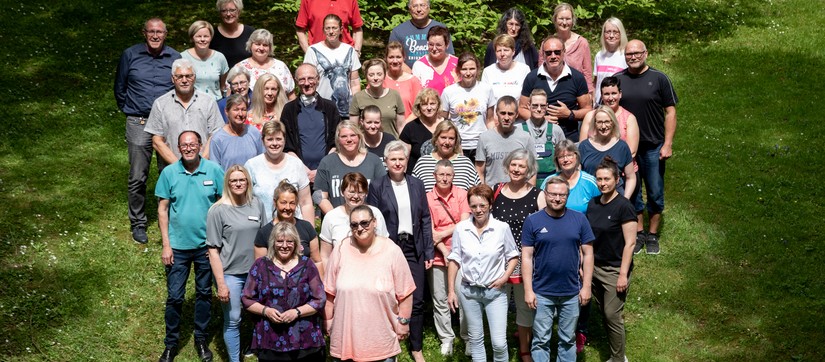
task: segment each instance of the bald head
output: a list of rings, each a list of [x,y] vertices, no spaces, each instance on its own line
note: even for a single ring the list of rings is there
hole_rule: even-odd
[[[646,62],[647,56],[647,50],[645,44],[641,41],[637,39],[629,41],[625,49],[625,59],[628,66],[628,71],[633,74],[641,74],[648,69]]]

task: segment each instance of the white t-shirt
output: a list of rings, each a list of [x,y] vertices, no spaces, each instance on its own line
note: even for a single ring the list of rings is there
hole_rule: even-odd
[[[331,244],[335,247],[339,246],[342,240],[349,236],[351,232],[349,216],[346,212],[344,206],[340,206],[335,208],[324,216],[319,236],[321,240]],[[375,207],[369,205],[376,219],[376,235],[386,237],[390,237],[382,213]]]
[[[448,113],[447,119],[453,122],[459,130],[462,149],[467,150],[473,150],[477,148],[478,139],[482,132],[487,131],[486,120],[487,108],[495,106],[495,98],[492,89],[485,83],[481,82],[477,82],[475,86],[471,88],[464,88],[458,83],[453,84],[445,88],[441,96],[442,106],[442,110]]]
[[[320,79],[317,89],[318,94],[322,97],[335,103],[341,115],[349,115],[349,106],[352,95],[352,91],[350,87],[350,72],[359,70],[361,67],[357,52],[348,44],[342,43],[335,49],[330,49],[323,41],[310,46],[305,55],[304,62],[315,65],[318,71]]]
[[[261,154],[248,160],[244,166],[250,174],[254,196],[262,201],[265,209],[266,219],[266,223],[272,221],[274,189],[285,179],[299,190],[301,190],[309,186],[309,180],[303,162],[299,159],[289,154],[285,154],[285,164],[280,170],[273,170],[268,166],[265,154]],[[297,206],[294,217],[303,219],[301,212],[301,208]],[[313,220],[314,215],[310,215],[309,221]]]
[[[601,94],[601,83],[604,78],[611,76],[627,68],[624,52],[620,51],[609,53],[604,50],[600,50],[596,55],[594,59],[594,69],[593,73],[596,77],[595,90],[594,105],[599,105]]]
[[[485,68],[482,75],[481,82],[485,83],[492,88],[496,103],[502,97],[506,95],[513,96],[517,102],[520,99],[523,82],[527,75],[532,70],[526,64],[514,61],[512,69],[506,71],[499,68],[497,64],[493,64]]]

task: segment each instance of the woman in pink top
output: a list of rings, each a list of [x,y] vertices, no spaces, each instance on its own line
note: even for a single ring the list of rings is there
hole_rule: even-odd
[[[410,121],[416,118],[412,111],[414,102],[418,93],[422,90],[421,81],[416,77],[410,73],[404,71],[404,62],[405,56],[403,47],[398,41],[392,41],[387,45],[385,57],[388,67],[386,76],[383,85],[385,88],[394,89],[400,93],[405,109],[405,124]]]
[[[627,110],[619,105],[622,95],[620,82],[618,78],[612,76],[604,78],[600,86],[602,94],[602,104],[610,107],[615,114],[619,124],[620,138],[627,143],[633,156],[635,157],[639,142],[639,130],[636,117]],[[593,110],[586,115],[582,123],[579,142],[583,141],[595,135],[595,130],[591,130],[591,122],[596,110]]]
[[[349,217],[352,235],[343,240],[330,257],[324,282],[327,298],[325,309],[326,323],[330,338],[330,356],[342,360],[369,361],[385,361],[401,353],[399,341],[409,335],[409,320],[412,308],[412,292],[416,288],[402,250],[391,240],[376,235],[376,218],[370,206],[362,205],[354,208]]]
[[[594,90],[592,82],[593,76],[592,57],[588,41],[583,37],[571,30],[575,23],[576,19],[571,5],[567,3],[561,3],[554,8],[553,22],[556,30],[556,36],[564,43],[565,53],[565,63],[572,68],[582,72],[588,84],[588,90],[592,94]]]
[[[427,33],[428,54],[418,60],[413,64],[412,71],[413,75],[420,79],[422,87],[435,89],[440,95],[447,86],[455,83],[458,78],[457,74],[455,70],[458,63],[458,58],[446,52],[450,41],[449,31],[445,27],[439,26],[433,26]]]

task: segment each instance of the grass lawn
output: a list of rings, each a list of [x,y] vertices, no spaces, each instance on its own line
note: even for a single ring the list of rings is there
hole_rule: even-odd
[[[667,208],[662,237],[662,256],[638,255],[627,308],[628,356],[633,361],[825,360],[822,344],[825,340],[825,284],[817,271],[825,257],[822,240],[825,188],[816,181],[823,165],[821,135],[825,130],[819,109],[824,95],[825,39],[819,32],[825,21],[822,1],[782,0],[731,3],[714,0],[688,0],[680,3],[685,12],[662,15],[678,19],[673,29],[627,20],[628,28],[658,40],[649,43],[651,63],[671,76],[681,101],[678,107],[679,128],[667,174]],[[213,2],[181,3],[165,0],[140,2],[79,0],[73,1],[36,0],[25,2],[3,1],[0,91],[10,102],[0,110],[3,123],[0,138],[0,361],[155,360],[162,350],[165,279],[160,262],[160,235],[156,227],[155,199],[149,199],[150,243],[145,247],[131,241],[126,209],[127,162],[123,115],[117,110],[112,93],[113,75],[119,55],[126,47],[141,41],[139,29],[145,19],[157,14],[171,26],[168,44],[180,50],[186,48],[186,28],[196,19],[216,20]],[[266,11],[272,2],[247,0],[244,22],[274,31],[277,39],[294,39],[291,16]],[[609,350],[602,327],[593,322],[591,342],[579,360],[603,361]],[[195,361],[190,318],[184,318],[180,361]],[[438,343],[430,326],[425,339],[428,360],[439,361]],[[213,350],[225,355],[218,316],[211,324]],[[276,56],[289,63],[298,55],[282,46]],[[716,24],[707,20],[732,11],[736,16]],[[510,340],[511,361],[517,361],[516,341]],[[185,313],[191,315],[193,294],[190,287]],[[454,361],[464,361],[459,344]],[[212,315],[221,316],[217,301]]]

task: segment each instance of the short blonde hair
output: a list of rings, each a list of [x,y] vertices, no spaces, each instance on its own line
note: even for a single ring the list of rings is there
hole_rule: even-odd
[[[205,28],[210,32],[210,36],[214,36],[214,29],[212,25],[208,22],[203,20],[194,21],[190,26],[188,30],[189,39],[193,38],[196,33],[200,30]]]
[[[349,129],[359,137],[358,149],[360,153],[361,152],[366,150],[366,144],[364,139],[364,135],[359,125],[349,120],[345,120],[340,122],[336,128],[335,137],[335,145],[339,153],[342,147],[342,146],[339,140],[340,133],[342,129]]]
[[[293,251],[289,258],[290,259],[294,258],[302,252],[302,247],[299,234],[296,228],[292,223],[282,221],[275,224],[267,240],[268,243],[267,254],[268,259],[274,259],[276,255],[275,243],[279,237],[283,236],[293,243]]]
[[[460,133],[456,125],[452,121],[448,120],[445,120],[439,123],[438,123],[433,133],[431,141],[434,147],[435,146],[439,136],[443,133],[452,130],[455,132],[456,137],[453,149],[453,155],[462,154],[461,142],[461,138]]]
[[[420,110],[420,106],[425,103],[427,103],[432,100],[436,101],[439,111],[441,107],[441,99],[437,91],[431,88],[424,88],[417,94],[412,108],[412,112],[415,116],[420,117],[421,115]]]

